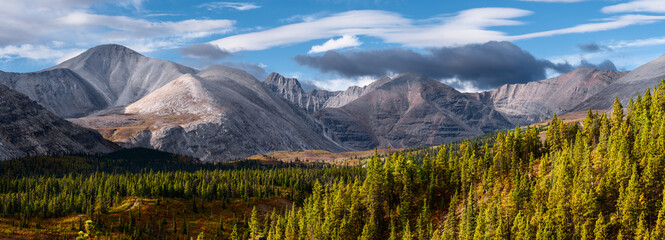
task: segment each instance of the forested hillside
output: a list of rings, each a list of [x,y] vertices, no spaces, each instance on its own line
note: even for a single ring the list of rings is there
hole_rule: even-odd
[[[365,181],[339,182],[322,186],[315,185],[313,193],[299,209],[294,209],[275,218],[271,216],[271,224],[263,228],[269,239],[529,239],[662,239],[665,235],[665,209],[663,205],[663,150],[665,146],[665,83],[661,83],[653,95],[648,91],[629,104],[626,116],[620,103],[617,99],[610,117],[588,112],[586,120],[580,124],[565,124],[555,117],[548,129],[544,144],[539,140],[537,131],[531,128],[498,134],[492,146],[479,146],[466,141],[452,150],[444,146],[422,158],[396,153],[384,159],[374,157],[366,166]]]
[[[214,165],[184,170],[102,171],[32,175],[8,170],[22,167],[20,160],[1,163],[14,165],[4,168],[0,182],[0,230],[0,237],[17,238],[24,236],[72,239],[80,229],[84,238],[87,224],[88,238],[163,239],[186,239],[200,237],[211,239],[242,239],[264,237],[270,239],[665,239],[664,176],[665,154],[665,81],[652,92],[648,90],[623,109],[618,99],[609,115],[589,112],[584,122],[567,124],[554,116],[542,142],[537,128],[520,128],[498,133],[494,139],[468,140],[458,143],[393,153],[387,156],[374,156],[359,166],[341,166],[314,164],[275,165],[268,168],[248,164],[233,168]],[[30,168],[39,169],[39,163]]]

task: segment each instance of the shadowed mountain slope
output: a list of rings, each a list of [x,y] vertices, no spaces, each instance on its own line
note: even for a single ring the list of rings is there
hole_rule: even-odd
[[[501,129],[511,128],[512,124],[499,113],[473,97],[463,94],[444,84],[416,73],[406,73],[386,82],[355,100],[339,108],[326,108],[313,115],[320,120],[326,127],[335,140],[353,149],[367,149],[376,147],[383,148],[390,146],[395,148],[416,146],[433,145]]]
[[[640,92],[644,93],[645,89],[649,88],[652,89],[657,85],[658,85],[661,79],[665,78],[665,55],[662,56],[631,71],[615,81],[598,93],[573,108],[570,112],[582,111],[589,109],[610,109],[615,97],[619,98],[624,106],[627,106],[630,98],[636,96]]]
[[[615,81],[626,74],[626,72],[605,71],[580,67],[570,72],[554,78],[522,84],[510,84],[504,85],[495,90],[486,92],[469,94],[476,96],[487,104],[491,105],[509,119],[514,125],[526,125],[551,118],[554,113],[559,114],[570,111],[574,107],[591,97],[600,92]]]
[[[83,128],[58,117],[27,97],[0,84],[0,160],[29,156],[75,153],[91,154],[98,153],[106,153],[118,149],[116,145],[106,140],[98,133],[92,130]]]

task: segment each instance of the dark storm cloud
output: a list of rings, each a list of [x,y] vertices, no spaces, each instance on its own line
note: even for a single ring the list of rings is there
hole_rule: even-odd
[[[211,60],[217,60],[222,59],[231,55],[231,53],[227,51],[221,49],[213,45],[205,43],[201,43],[199,44],[195,44],[179,49],[179,53],[187,57],[194,58],[203,58]]]
[[[482,44],[473,44],[457,47],[429,48],[425,54],[397,48],[382,50],[352,51],[342,52],[329,51],[319,56],[297,55],[295,59],[297,63],[317,69],[323,72],[333,72],[347,77],[370,76],[382,76],[391,73],[418,72],[436,79],[442,79],[457,78],[461,80],[471,82],[476,88],[483,89],[495,88],[507,83],[524,83],[545,78],[547,69],[552,69],[563,74],[575,68],[569,64],[558,64],[547,60],[537,59],[528,52],[509,42],[489,42]]]
[[[589,68],[595,68],[601,70],[608,70],[617,71],[617,69],[613,62],[609,60],[606,60],[597,65],[595,64],[590,63],[585,60],[583,60],[580,62],[580,66],[581,66]]]
[[[578,45],[579,49],[583,52],[589,53],[593,53],[602,51],[609,50],[609,48],[605,46],[599,44],[595,42],[590,43],[582,44]]]

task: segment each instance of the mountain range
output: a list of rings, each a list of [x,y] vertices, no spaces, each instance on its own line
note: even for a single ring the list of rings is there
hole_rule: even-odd
[[[0,85],[5,85],[2,90],[0,121],[15,124],[1,130],[0,158],[73,152],[88,153],[104,153],[118,148],[115,144],[125,147],[145,147],[199,158],[205,161],[218,161],[239,158],[281,150],[321,149],[335,152],[389,147],[411,147],[438,144],[549,119],[551,115],[591,109],[604,110],[610,107],[607,102],[617,96],[624,102],[642,89],[655,86],[665,74],[665,55],[630,72],[603,71],[581,67],[557,77],[524,84],[508,84],[494,90],[478,93],[462,93],[447,85],[417,73],[404,73],[394,77],[382,77],[364,87],[353,86],[344,91],[328,91],[315,89],[305,92],[297,79],[272,73],[262,82],[242,70],[221,66],[212,66],[201,71],[171,62],[149,58],[120,45],[103,45],[88,50],[80,55],[48,69],[30,73],[14,73],[0,72]],[[31,143],[16,143],[23,138]]]

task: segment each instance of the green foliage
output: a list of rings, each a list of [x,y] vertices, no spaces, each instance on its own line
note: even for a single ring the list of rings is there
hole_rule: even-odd
[[[85,232],[83,231],[79,231],[76,240],[82,240],[93,239],[94,237],[94,232],[95,230],[94,225],[92,220],[86,220],[85,223]]]
[[[230,236],[230,240],[240,240],[240,237],[238,233],[237,225],[235,223],[232,229],[232,232]]]
[[[261,228],[258,218],[258,213],[255,205],[252,210],[251,215],[249,226],[250,230],[250,238],[255,239],[261,236],[261,232],[260,228]]]

